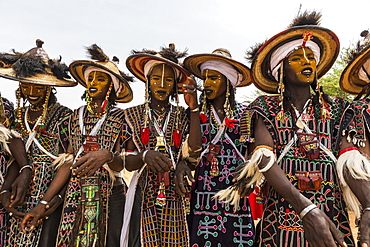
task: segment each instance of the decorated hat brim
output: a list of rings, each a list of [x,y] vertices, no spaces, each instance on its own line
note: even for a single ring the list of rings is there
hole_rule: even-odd
[[[50,86],[61,87],[72,87],[77,85],[77,82],[71,79],[66,79],[62,80],[51,74],[46,74],[38,73],[31,77],[24,78],[22,77],[17,77],[14,72],[14,70],[10,67],[8,68],[0,68],[0,76],[4,78],[19,82],[37,84]]]
[[[132,89],[131,88],[128,82],[120,75],[116,72],[106,66],[108,66],[112,65],[112,62],[96,62],[89,60],[77,60],[73,62],[72,62],[69,67],[71,75],[76,79],[76,81],[86,88],[87,86],[84,75],[86,68],[91,67],[96,67],[100,69],[104,70],[114,75],[118,79],[121,84],[123,84],[123,88],[117,97],[115,101],[119,103],[127,103],[132,101],[133,97]]]
[[[302,35],[307,32],[311,32],[313,35],[311,41],[315,42],[320,48],[320,61],[317,67],[317,78],[321,78],[332,66],[334,64],[339,53],[339,40],[335,34],[330,30],[319,26],[311,25],[304,26],[293,27],[277,34],[264,43],[262,47],[257,52],[252,64],[252,73],[255,86],[266,93],[278,93],[278,81],[271,75],[270,68],[270,59],[273,52],[278,48],[288,42],[299,39],[302,39]]]
[[[359,78],[359,71],[365,62],[370,59],[370,45],[369,45],[361,51],[359,55],[352,61],[348,64],[342,73],[340,80],[340,86],[343,91],[352,94],[359,94],[362,90],[364,86],[368,84],[369,83]]]
[[[243,80],[236,86],[238,87],[242,87],[250,85],[253,81],[251,71],[247,66],[235,60],[231,59],[228,58],[221,55],[213,54],[195,54],[185,58],[184,63],[184,67],[193,74],[199,78],[204,79],[200,68],[201,64],[207,61],[213,60],[225,62],[233,66],[238,72],[242,74],[243,78]]]
[[[181,76],[181,80],[179,81],[177,86],[178,90],[178,93],[182,93],[182,86],[187,79],[187,78],[190,74],[191,73],[181,66],[165,58],[158,56],[145,53],[138,53],[128,57],[126,61],[126,65],[129,71],[136,77],[140,80],[146,83],[146,79],[144,73],[144,69],[145,63],[151,60],[156,60],[160,62],[162,62],[180,71]]]

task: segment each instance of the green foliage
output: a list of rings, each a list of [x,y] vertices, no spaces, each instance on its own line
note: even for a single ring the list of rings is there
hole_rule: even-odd
[[[329,72],[323,77],[320,80],[322,83],[324,90],[328,95],[337,97],[341,97],[347,100],[351,101],[353,100],[355,96],[344,92],[345,91],[342,91],[340,87],[339,82],[341,75],[347,64],[345,61],[348,56],[348,53],[351,48],[346,48],[342,50],[340,57],[336,62]]]

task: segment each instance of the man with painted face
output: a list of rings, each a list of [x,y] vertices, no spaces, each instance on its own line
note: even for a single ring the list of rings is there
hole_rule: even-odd
[[[126,109],[125,118],[132,131],[132,142],[131,150],[135,153],[126,156],[125,163],[128,170],[139,170],[134,173],[127,195],[124,224],[121,237],[121,246],[189,246],[189,240],[186,217],[187,198],[177,194],[174,190],[174,168],[185,158],[181,151],[186,146],[190,147],[186,150],[192,155],[200,148],[200,142],[197,144],[192,137],[186,140],[189,131],[194,136],[199,135],[199,126],[198,107],[195,82],[188,77],[189,73],[178,64],[178,59],[186,55],[176,51],[172,43],[169,48],[164,48],[158,53],[150,50],[136,51],[126,61],[128,69],[138,78],[146,83],[146,91],[145,104]],[[178,92],[184,92],[185,102],[190,106],[187,113],[183,107],[171,105],[170,98],[175,99],[178,105]]]
[[[341,150],[339,154],[337,165],[338,169],[338,177],[343,189],[344,197],[347,203],[349,210],[353,211],[358,221],[359,230],[358,234],[359,238],[359,246],[370,246],[370,216],[369,212],[370,208],[370,172],[369,174],[370,164],[369,160],[370,154],[369,132],[370,130],[370,101],[369,97],[370,91],[370,35],[368,29],[361,32],[361,39],[354,48],[348,51],[348,55],[346,59],[347,65],[342,74],[340,80],[340,86],[343,91],[357,96],[347,109],[342,122],[342,131]]]
[[[248,200],[246,197],[233,207],[228,204],[212,199],[216,192],[233,184],[232,179],[236,167],[245,161],[247,149],[246,143],[240,141],[240,130],[239,120],[247,105],[235,103],[235,93],[236,87],[246,86],[252,83],[250,71],[248,67],[232,59],[229,51],[225,49],[217,49],[211,54],[198,54],[187,57],[184,61],[184,67],[197,77],[204,79],[203,86],[202,102],[200,114],[201,124],[201,135],[196,137],[202,140],[203,149],[196,170],[195,188],[191,196],[191,203],[189,219],[190,237],[190,246],[252,246],[254,242],[254,227]],[[190,174],[189,167],[184,163],[177,165],[176,175],[179,182],[176,188],[179,194],[187,193],[182,183],[182,176]]]
[[[21,167],[18,178],[12,183],[13,178],[7,176],[4,183],[11,186],[11,192],[6,193],[2,199],[3,204],[12,215],[10,228],[6,246],[54,246],[57,230],[57,225],[60,219],[62,198],[57,196],[50,199],[47,204],[50,209],[47,219],[40,220],[38,227],[28,228],[26,232],[21,232],[21,222],[24,215],[40,203],[46,206],[42,196],[49,186],[55,174],[56,170],[52,163],[57,158],[59,153],[64,153],[68,147],[67,132],[67,118],[72,111],[68,108],[57,103],[54,86],[74,86],[78,84],[67,75],[68,67],[60,61],[49,59],[42,47],[43,42],[38,39],[36,47],[23,54],[16,54],[19,58],[13,63],[0,69],[0,76],[19,82],[19,87],[17,91],[17,98],[18,104],[15,113],[15,120],[12,128],[21,134],[27,153],[27,157],[30,163]],[[23,183],[25,190],[21,191],[15,189],[19,183]],[[21,108],[21,98],[25,102]],[[24,173],[28,173],[31,177],[25,177]],[[26,102],[30,102],[28,106],[24,106]],[[62,191],[57,191],[62,194]]]
[[[243,132],[243,138],[250,140],[251,157],[236,173],[237,185],[219,193],[220,197],[230,201],[247,194],[246,190],[260,183],[264,176],[266,182],[262,185],[266,193],[265,209],[256,234],[257,246],[283,246],[287,245],[302,246],[354,246],[342,191],[338,182],[336,159],[339,149],[338,144],[340,120],[348,103],[340,98],[331,98],[324,94],[318,78],[324,75],[334,63],[339,51],[339,40],[332,31],[318,26],[321,14],[314,11],[300,13],[288,29],[278,34],[250,52],[250,56],[253,60],[252,67],[253,78],[257,87],[267,93],[280,93],[276,96],[261,96],[251,103],[250,109],[243,118],[246,127]],[[311,95],[311,88],[316,92]]]
[[[70,142],[67,153],[60,157],[55,165],[60,167],[49,189],[44,195],[43,200],[47,202],[56,195],[61,188],[68,182],[65,201],[59,228],[56,246],[118,246],[119,244],[125,198],[124,193],[126,187],[120,173],[123,168],[122,160],[119,156],[124,146],[124,141],[129,138],[126,124],[122,123],[123,115],[123,110],[114,107],[118,101],[124,103],[132,100],[132,92],[128,82],[133,79],[126,75],[117,68],[116,64],[110,61],[101,49],[95,44],[87,48],[92,60],[78,60],[71,63],[70,70],[73,77],[87,89],[83,97],[87,104],[79,108],[70,115],[68,128],[70,132],[68,138]],[[40,203],[25,216],[22,225],[23,229],[37,225],[40,218],[47,214],[49,209]]]

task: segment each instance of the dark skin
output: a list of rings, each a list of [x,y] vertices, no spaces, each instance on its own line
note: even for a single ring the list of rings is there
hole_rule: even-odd
[[[206,73],[205,77],[204,88],[206,90],[212,88],[213,92],[211,95],[212,98],[211,103],[216,109],[220,109],[223,111],[216,111],[221,121],[225,118],[224,104],[226,99],[227,81],[226,77],[218,72],[217,76],[216,73]],[[188,192],[186,188],[188,187],[185,184],[187,180],[183,179],[187,177],[191,182],[196,182],[191,172],[194,168],[186,162],[182,161],[176,167],[174,180],[175,182],[175,190],[179,195],[184,196]],[[201,148],[201,135],[200,130],[195,137]],[[198,122],[200,126],[200,122],[198,121]]]
[[[355,195],[358,199],[361,204],[362,208],[366,208],[370,207],[370,182],[365,180],[355,179],[351,176],[345,173],[345,179],[351,190]],[[365,247],[369,246],[370,242],[370,211],[364,211],[361,217],[360,222],[360,241],[361,247]],[[360,152],[364,154],[369,158],[370,152],[369,134],[367,131],[367,139],[365,142],[365,147],[359,147]],[[349,147],[353,147],[353,144],[348,142],[346,137],[344,136],[341,143],[341,150]]]
[[[152,171],[156,173],[160,172],[163,173],[170,171],[173,166],[172,161],[163,153],[153,150],[146,151],[145,162]],[[188,77],[186,82],[184,84],[184,100],[191,110],[196,109],[198,105],[195,86],[196,84],[192,77]],[[126,169],[130,171],[138,170],[144,165],[143,158],[143,152],[138,153],[140,154],[126,156]],[[166,89],[162,91],[168,91],[169,84],[161,83],[162,80],[157,77],[162,78],[162,67],[157,71],[154,67],[149,77],[149,85],[154,85],[155,81],[161,82],[155,86],[157,90]],[[154,90],[151,90],[151,105],[153,109],[159,110],[168,105],[169,103],[169,97],[160,97],[156,95]],[[200,133],[200,128],[198,112],[191,112],[189,131],[196,133],[196,132]],[[189,144],[195,151],[202,145],[197,140],[190,137]],[[165,73],[165,78],[170,77],[172,69],[167,64],[164,71]],[[136,150],[135,146],[132,140],[129,140],[127,146],[127,150]],[[156,66],[162,66],[161,64]]]
[[[28,228],[33,229],[40,223],[45,216],[49,215],[56,209],[59,204],[55,206],[54,204],[60,201],[59,193],[63,195],[67,182],[69,181],[72,170],[77,177],[81,177],[83,176],[88,177],[92,175],[106,163],[108,164],[109,168],[115,171],[121,171],[123,168],[123,164],[122,159],[118,156],[114,155],[112,160],[112,153],[108,150],[102,149],[95,151],[91,151],[77,160],[75,163],[69,162],[64,163],[58,170],[48,189],[44,195],[43,200],[49,202],[47,205],[39,204],[28,212],[23,219],[21,226],[23,232],[26,232]],[[104,112],[101,106],[111,81],[110,77],[107,77],[94,75],[89,78],[88,86],[98,87],[103,90],[97,92],[94,90],[91,95],[92,102],[98,103],[94,111],[98,113]],[[115,145],[114,151],[120,151],[119,140]],[[70,144],[68,148],[68,153],[73,153],[72,147]],[[100,87],[98,86],[105,82],[105,86]]]
[[[288,60],[294,56],[294,53],[284,61],[284,83],[286,88],[293,97],[292,102],[301,112],[306,102],[310,97],[310,86],[313,81],[314,76],[309,72],[306,77],[301,75],[309,68],[312,68],[312,73],[316,73],[316,63],[310,54],[309,48],[306,52],[307,56],[300,56],[299,61],[295,60]],[[310,246],[316,247],[323,246],[346,246],[342,234],[329,219],[324,212],[316,208],[307,213],[302,220],[306,240],[309,242]],[[280,167],[275,162],[271,168],[263,174],[268,182],[285,200],[291,204],[296,212],[300,212],[312,203],[309,199],[302,195],[290,182]],[[255,143],[249,145],[249,150],[253,150],[256,146],[265,145],[274,148],[274,143],[272,137],[262,119],[262,117],[256,117],[254,123]],[[264,168],[267,164],[269,160],[264,156],[259,164],[260,169]],[[248,180],[239,180],[241,184]],[[243,197],[247,194],[244,190],[243,193]]]

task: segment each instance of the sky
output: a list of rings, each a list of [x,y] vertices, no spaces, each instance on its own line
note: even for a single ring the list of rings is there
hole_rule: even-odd
[[[231,0],[92,0],[0,0],[2,23],[0,30],[0,52],[10,52],[12,48],[19,52],[25,52],[34,47],[36,38],[45,41],[43,47],[51,59],[62,56],[62,61],[68,65],[75,60],[87,59],[85,47],[95,43],[100,46],[109,57],[117,56],[120,60],[118,67],[125,72],[129,72],[124,63],[132,49],[140,50],[144,48],[155,50],[174,42],[179,51],[189,50],[187,54],[210,53],[217,48],[227,48],[234,59],[251,67],[245,57],[245,52],[252,46],[265,40],[286,29],[302,5],[302,10],[318,10],[323,14],[321,26],[332,30],[338,37],[341,43],[341,48],[348,47],[359,39],[361,31],[370,28],[369,16],[370,0],[335,1],[331,0],[314,0],[301,2],[294,0],[267,0],[261,1]],[[81,85],[71,88],[57,88],[57,98],[60,103],[74,110],[85,103],[81,99],[84,89]],[[144,103],[144,83],[137,79],[131,84],[134,94],[133,102],[117,105],[123,108]],[[18,86],[18,82],[0,78],[1,94],[15,103],[15,91]],[[251,96],[256,89],[253,85],[237,89],[236,99],[240,102],[244,101],[246,96]]]

